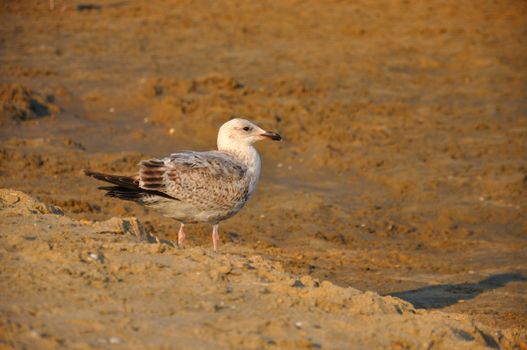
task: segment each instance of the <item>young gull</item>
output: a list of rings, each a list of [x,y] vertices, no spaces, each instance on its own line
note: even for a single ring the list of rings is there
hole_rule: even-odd
[[[256,141],[267,139],[281,141],[281,136],[277,133],[266,131],[246,119],[235,118],[222,125],[218,132],[217,143],[218,150],[205,152],[187,151],[172,154],[164,158],[144,160],[139,163],[138,175],[132,176],[122,176],[106,174],[85,170],[85,174],[113,185],[98,188],[106,191],[107,196],[137,202],[160,212],[165,216],[174,218],[181,223],[178,233],[178,245],[183,245],[185,237],[184,225],[188,223],[208,223],[213,225],[212,237],[214,250],[217,250],[219,240],[218,231],[219,222],[232,217],[244,206],[255,190],[260,174],[261,166],[259,154],[253,146]]]

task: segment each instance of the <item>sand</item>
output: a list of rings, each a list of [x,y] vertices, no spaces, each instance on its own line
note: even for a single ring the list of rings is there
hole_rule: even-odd
[[[349,347],[386,349],[397,348],[453,348],[482,349],[510,343],[517,334],[494,332],[475,324],[468,316],[417,310],[409,303],[394,297],[382,297],[373,292],[341,287],[327,281],[320,281],[308,275],[295,276],[285,272],[281,264],[246,251],[218,254],[201,247],[179,249],[167,242],[149,241],[135,218],[113,218],[103,222],[79,221],[67,217],[59,208],[42,203],[20,192],[1,189],[1,243],[3,266],[1,284],[3,297],[0,306],[3,316],[0,330],[4,335],[3,345],[27,348],[47,348],[90,349],[119,345],[124,348],[237,348],[252,349],[271,348],[340,349]]]
[[[481,3],[392,1],[388,2],[271,1],[264,4],[245,2],[94,2],[92,7],[56,0],[52,11],[48,2],[4,2],[0,4],[0,173],[2,191],[1,230],[0,346],[11,348],[102,348],[205,348],[214,345],[225,348],[459,348],[496,347],[518,349],[527,348],[527,97],[526,4],[510,1]],[[82,168],[131,175],[139,160],[186,149],[205,150],[214,148],[217,128],[232,116],[243,116],[285,136],[284,143],[258,144],[264,169],[257,192],[243,211],[220,226],[221,247],[218,254],[211,253],[210,226],[188,226],[186,250],[172,247],[179,224],[133,204],[103,197],[94,180],[82,176]]]

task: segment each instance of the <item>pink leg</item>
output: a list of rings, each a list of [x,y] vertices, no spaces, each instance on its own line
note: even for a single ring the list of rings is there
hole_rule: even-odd
[[[182,222],[181,224],[178,233],[178,246],[183,246],[185,238],[184,228],[184,224]]]
[[[217,249],[219,241],[218,228],[218,224],[214,225],[213,226],[213,230],[212,235],[213,245],[214,251],[217,251]]]

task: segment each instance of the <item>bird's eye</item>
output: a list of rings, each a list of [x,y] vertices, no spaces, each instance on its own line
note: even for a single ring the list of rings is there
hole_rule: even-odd
[[[244,131],[248,131],[252,129],[251,128],[247,126],[243,128]]]

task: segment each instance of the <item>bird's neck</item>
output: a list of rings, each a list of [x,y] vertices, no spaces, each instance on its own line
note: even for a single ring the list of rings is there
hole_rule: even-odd
[[[238,160],[241,163],[247,167],[248,175],[251,179],[251,183],[250,186],[252,191],[257,183],[260,175],[261,165],[260,157],[256,149],[251,145],[245,145],[242,147],[239,146],[235,147],[219,147],[219,151],[228,153]]]

